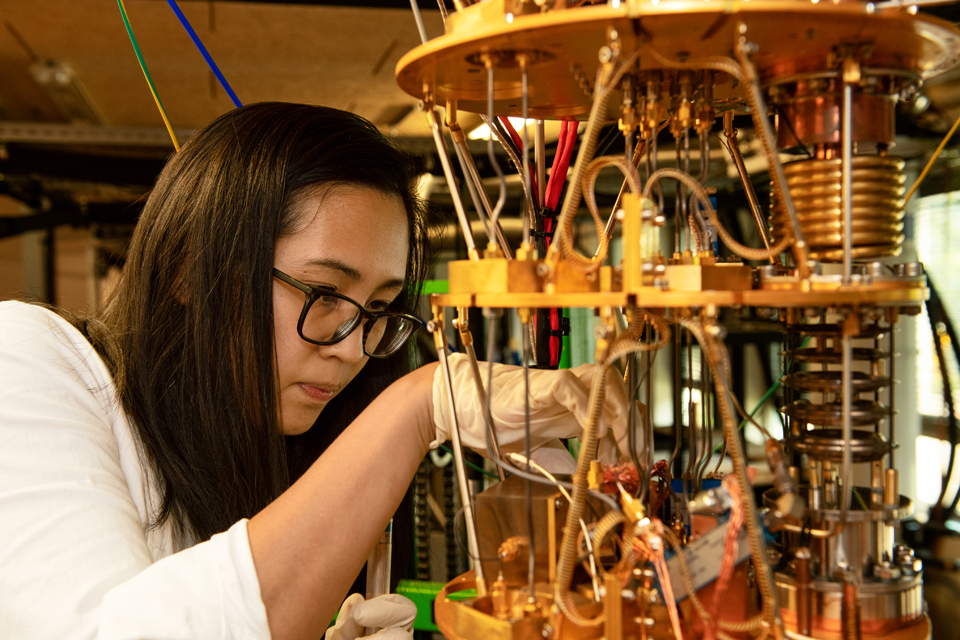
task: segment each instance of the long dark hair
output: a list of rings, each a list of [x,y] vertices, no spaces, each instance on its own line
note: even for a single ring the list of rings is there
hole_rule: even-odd
[[[297,228],[291,207],[304,191],[322,185],[349,184],[366,186],[401,197],[407,212],[411,242],[406,274],[408,286],[395,304],[405,312],[414,310],[425,269],[423,211],[415,192],[416,163],[393,146],[370,122],[352,114],[324,107],[262,102],[230,111],[196,133],[168,163],[147,200],[130,245],[121,281],[101,316],[102,325],[88,321],[79,323],[112,370],[122,403],[142,444],[142,452],[157,478],[163,499],[154,526],[172,520],[179,532],[200,541],[259,511],[286,489],[381,390],[416,365],[413,347],[385,360],[372,360],[323,412],[314,428],[304,435],[285,439],[280,430],[275,368],[271,273],[276,240]]]

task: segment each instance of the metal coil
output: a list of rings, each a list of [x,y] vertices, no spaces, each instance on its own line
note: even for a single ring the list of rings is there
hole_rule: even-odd
[[[821,436],[834,437],[824,429],[839,428],[842,424],[842,408],[840,398],[842,388],[840,367],[842,363],[839,347],[842,335],[842,327],[835,324],[793,325],[787,328],[792,335],[791,344],[798,345],[801,338],[807,336],[816,338],[815,346],[790,348],[783,352],[784,357],[796,364],[805,363],[806,370],[791,369],[783,376],[782,383],[787,391],[783,412],[797,427],[793,434],[798,438],[814,440]],[[878,401],[880,391],[892,385],[892,380],[885,372],[884,361],[889,360],[890,354],[875,347],[861,347],[853,350],[854,367],[858,370],[852,371],[851,381],[853,396],[851,417],[854,427],[874,427],[889,416],[889,410]],[[864,325],[857,338],[879,340],[886,333],[878,325]],[[817,428],[811,431],[806,426],[813,425]]]
[[[852,223],[851,238],[853,258],[871,258],[899,255],[903,240],[903,211],[905,190],[904,161],[899,157],[862,155],[852,158]],[[841,158],[827,160],[815,159],[792,162],[783,166],[787,184],[794,202],[801,229],[810,248],[810,256],[821,261],[839,261],[843,259],[843,215]],[[780,239],[789,232],[789,218],[775,205],[775,198],[770,222],[774,239]]]

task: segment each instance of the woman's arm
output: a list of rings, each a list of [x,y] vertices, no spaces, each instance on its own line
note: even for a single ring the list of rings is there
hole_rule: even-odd
[[[273,640],[317,639],[332,618],[353,581],[392,516],[434,438],[432,392],[435,364],[427,365],[393,383],[336,439],[332,445],[292,487],[248,522],[248,537]]]

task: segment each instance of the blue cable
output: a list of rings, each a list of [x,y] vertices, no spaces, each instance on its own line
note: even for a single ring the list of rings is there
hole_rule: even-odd
[[[167,0],[168,4],[173,11],[192,40],[205,59],[208,65],[213,72],[220,83],[229,96],[235,106],[239,108],[242,104],[234,92],[210,55],[178,6],[175,0]]]

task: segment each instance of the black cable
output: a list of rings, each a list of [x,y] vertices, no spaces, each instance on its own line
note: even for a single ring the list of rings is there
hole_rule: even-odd
[[[505,145],[509,145],[510,149],[515,153],[516,157],[522,161],[523,155],[515,143],[511,135],[507,131],[500,121],[499,117],[494,117],[492,121]]]
[[[960,342],[954,325],[928,273],[928,280],[927,285],[931,293],[931,299],[935,298],[939,304],[940,310],[940,315],[939,322],[945,326],[947,334],[950,340],[953,353],[956,362],[960,365]],[[957,508],[960,503],[960,487],[951,502],[949,509],[946,514],[945,519],[956,513]],[[951,454],[955,453],[956,447],[960,438],[960,429],[954,432],[955,439],[951,441]],[[953,465],[951,460],[950,470],[952,471]]]
[[[611,126],[610,130],[606,133],[604,137],[597,146],[594,157],[599,157],[604,156],[618,136],[619,132],[619,128],[615,126]]]
[[[956,454],[956,447],[958,439],[958,427],[953,405],[952,388],[948,374],[944,352],[937,329],[937,325],[941,320],[942,303],[934,288],[928,284],[930,288],[930,298],[925,302],[939,368],[943,383],[943,394],[948,413],[948,434],[951,445],[947,473],[942,478],[942,484],[940,494],[935,504],[934,515],[945,521],[942,506],[948,486],[951,481]]]

